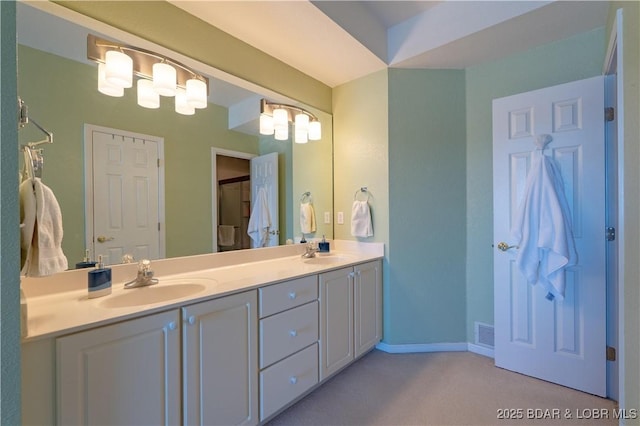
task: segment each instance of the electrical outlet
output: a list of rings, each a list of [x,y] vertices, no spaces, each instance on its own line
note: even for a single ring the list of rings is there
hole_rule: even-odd
[[[325,212],[324,213],[324,223],[326,224],[330,224],[331,222],[331,218],[330,213],[331,212],[327,211]]]
[[[340,224],[344,224],[344,213],[342,212],[337,212],[337,223]]]

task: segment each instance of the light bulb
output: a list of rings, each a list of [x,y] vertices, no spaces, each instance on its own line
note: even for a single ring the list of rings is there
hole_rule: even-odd
[[[205,82],[195,78],[193,78],[186,81],[186,89],[187,103],[195,108],[207,108],[207,86]]]
[[[105,77],[106,81],[113,85],[114,85],[124,88],[130,88],[133,84],[133,60],[127,55],[122,52],[114,50],[106,51],[105,58]]]
[[[152,81],[145,79],[140,78],[137,82],[137,101],[138,105],[146,108],[157,109],[160,105],[160,101],[159,94],[153,89],[153,85]]]
[[[169,97],[176,95],[176,69],[171,65],[164,63],[157,63],[153,65],[153,88],[160,95]]]
[[[122,97],[124,94],[124,88],[119,86],[114,85],[108,82],[105,77],[105,64],[99,62],[98,67],[98,88],[99,92],[109,96],[118,97]]]
[[[187,98],[185,89],[178,88],[176,92],[175,99],[175,111],[180,114],[185,115],[191,115],[195,114],[195,108],[191,106],[187,103]]]

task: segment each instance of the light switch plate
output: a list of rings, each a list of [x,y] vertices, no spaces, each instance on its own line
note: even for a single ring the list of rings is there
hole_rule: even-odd
[[[330,213],[331,212],[327,211],[325,212],[324,213],[324,223],[326,224],[330,224],[331,222],[331,218]]]
[[[337,223],[340,224],[344,224],[344,213],[342,212],[337,212]]]

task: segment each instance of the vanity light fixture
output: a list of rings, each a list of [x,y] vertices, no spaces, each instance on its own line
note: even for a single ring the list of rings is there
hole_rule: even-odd
[[[316,116],[310,112],[302,108],[296,106],[269,102],[265,99],[262,99],[260,105],[260,134],[267,135],[274,135],[275,139],[280,140],[288,140],[289,122],[294,123],[294,141],[297,143],[307,143],[308,140],[321,140],[321,126],[320,122]]]
[[[175,111],[181,114],[193,115],[196,109],[207,108],[209,79],[180,63],[165,56],[143,49],[99,38],[89,33],[87,37],[87,58],[98,63],[98,91],[109,96],[122,97],[125,89],[133,86],[133,75],[137,76],[137,101],[140,106],[147,108],[159,108],[160,102],[160,96],[175,97]]]

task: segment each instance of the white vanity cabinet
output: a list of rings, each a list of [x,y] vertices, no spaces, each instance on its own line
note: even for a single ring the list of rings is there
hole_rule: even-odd
[[[380,341],[382,333],[382,262],[378,260],[323,273],[319,275],[320,301],[320,380],[324,380],[351,363],[354,359],[370,350]]]
[[[257,308],[257,298],[256,291],[249,291],[203,302],[182,308],[183,332],[183,408],[185,425],[258,425]]]
[[[318,347],[317,343],[319,334],[318,323],[318,276],[314,275],[259,288],[260,302],[260,421],[265,420],[318,383]]]
[[[73,334],[56,339],[57,425],[84,425],[88,424],[103,425],[174,425],[180,423],[181,388],[180,383],[180,319],[178,309]]]

